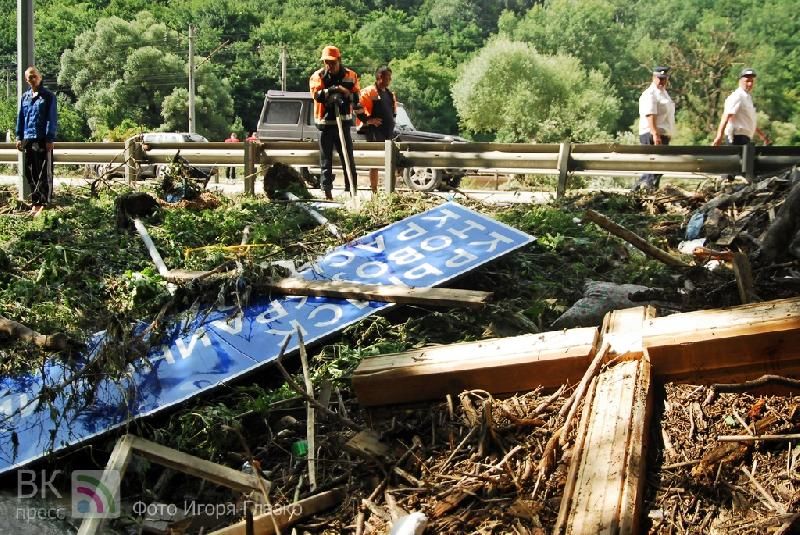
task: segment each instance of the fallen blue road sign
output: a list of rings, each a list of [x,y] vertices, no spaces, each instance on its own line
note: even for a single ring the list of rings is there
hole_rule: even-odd
[[[300,329],[307,343],[320,339],[393,304],[314,297],[285,297],[270,299],[266,297],[254,300],[239,316],[231,317],[232,309],[215,308],[186,314],[170,328],[164,345],[152,348],[146,357],[132,363],[125,377],[92,382],[79,371],[96,359],[104,337],[100,334],[93,339],[79,366],[69,366],[54,358],[34,374],[0,378],[0,474],[119,427],[136,418],[149,415],[230,381],[275,359],[286,337]],[[309,280],[342,280],[376,284],[395,284],[418,287],[436,286],[533,241],[533,237],[452,202],[399,221],[329,252],[299,276]],[[297,336],[293,336],[286,352],[297,349]]]

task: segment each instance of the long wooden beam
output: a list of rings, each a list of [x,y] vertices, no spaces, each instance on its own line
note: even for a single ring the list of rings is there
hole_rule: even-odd
[[[518,391],[540,386],[553,387],[580,379],[599,344],[597,329],[589,328],[568,330],[427,348],[364,359],[354,373],[353,382],[359,401],[364,405],[394,404],[439,398],[448,393],[458,393],[464,389],[481,388],[494,393]],[[800,297],[720,309],[699,311],[649,319],[638,329],[625,332],[604,327],[604,336],[613,342],[610,358],[621,359],[632,358],[643,349],[650,359],[654,375],[660,379],[707,384],[714,382],[753,379],[769,373],[800,377]],[[622,321],[624,311],[616,311],[605,318],[606,324]]]
[[[414,288],[404,286],[388,285],[378,285],[344,281],[316,280],[305,280],[297,278],[286,278],[265,284],[267,288],[283,295],[320,296],[348,299],[370,300],[374,301],[437,306],[457,306],[471,308],[482,308],[493,293],[491,292],[457,289],[424,287]]]
[[[354,388],[360,403],[366,406],[383,405],[443,398],[447,394],[457,394],[466,389],[482,389],[495,393],[529,390],[537,386],[554,387],[580,379],[596,351],[598,336],[598,328],[579,328],[566,330],[426,348],[364,359],[358,367],[352,378]]]
[[[249,474],[164,446],[137,436],[128,435],[132,450],[138,455],[163,466],[174,469],[186,474],[204,479],[211,482],[244,492],[254,491],[260,491],[261,487],[256,476]]]
[[[690,381],[696,384],[705,384],[723,379],[728,382],[759,377],[764,374],[800,375],[800,298],[792,298],[719,309],[691,312],[650,319],[644,323],[643,345],[650,358],[655,375],[665,380],[676,381]]]

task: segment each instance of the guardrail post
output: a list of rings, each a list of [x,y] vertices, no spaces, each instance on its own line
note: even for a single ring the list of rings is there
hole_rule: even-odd
[[[135,147],[135,137],[131,137],[125,141],[125,146],[123,154],[124,176],[126,182],[130,185],[136,180],[137,176],[135,168],[136,164],[134,155]]]
[[[571,143],[567,142],[562,142],[560,146],[559,154],[557,162],[557,167],[559,175],[558,180],[556,194],[556,198],[560,199],[564,197],[566,191],[569,168],[569,161],[571,149]]]
[[[256,157],[260,143],[251,141],[244,144],[244,191],[245,195],[254,195],[255,191]]]
[[[17,156],[17,163],[18,177],[17,181],[18,189],[18,199],[22,201],[30,200],[31,192],[30,186],[24,176],[25,156],[24,151],[21,151]]]
[[[395,189],[395,184],[397,168],[397,147],[393,140],[385,140],[385,154],[384,177],[384,191],[391,194]]]
[[[751,142],[750,142],[742,146],[742,173],[748,182],[752,182],[755,177],[755,171],[754,167],[755,161],[755,145]]]

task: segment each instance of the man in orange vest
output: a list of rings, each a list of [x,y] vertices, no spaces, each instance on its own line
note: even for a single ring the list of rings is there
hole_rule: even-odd
[[[350,130],[354,113],[365,118],[359,99],[360,88],[358,74],[341,64],[341,53],[337,47],[330,45],[323,49],[321,57],[324,67],[314,72],[309,79],[310,92],[315,102],[314,109],[315,124],[320,131],[319,141],[321,176],[321,184],[327,199],[332,199],[333,172],[332,167],[333,148],[335,147],[343,164],[343,170],[347,175],[347,168],[344,163],[347,156],[354,176],[350,177],[355,188],[357,179],[353,151],[353,144]],[[342,119],[345,147],[342,146],[336,121],[337,108]],[[345,189],[349,192],[349,181],[345,179]]]
[[[360,100],[367,117],[367,121],[359,121],[358,131],[366,137],[367,141],[376,142],[382,142],[395,138],[394,132],[397,103],[396,96],[389,88],[392,78],[392,70],[387,66],[380,66],[375,73],[375,84],[367,87],[361,91]],[[377,193],[378,181],[378,168],[373,168],[369,170],[370,180],[370,186],[373,193]],[[387,177],[388,180],[394,177]]]

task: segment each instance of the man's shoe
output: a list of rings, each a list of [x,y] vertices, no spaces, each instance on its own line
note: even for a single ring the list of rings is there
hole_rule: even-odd
[[[324,195],[326,200],[331,200],[333,199],[332,192],[331,190],[327,189],[325,190],[324,191]]]

